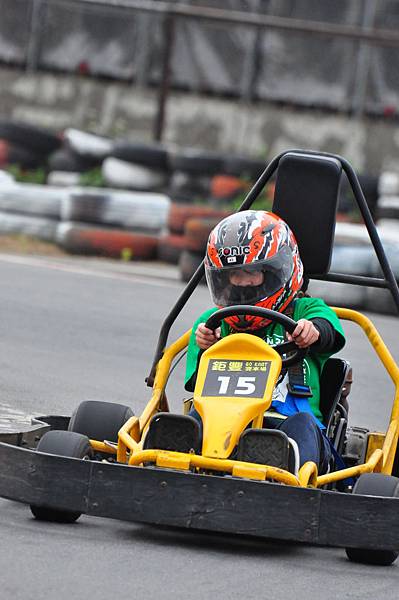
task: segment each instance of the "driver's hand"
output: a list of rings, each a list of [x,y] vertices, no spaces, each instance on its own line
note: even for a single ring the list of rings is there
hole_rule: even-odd
[[[206,327],[204,323],[200,323],[197,328],[195,334],[196,338],[196,342],[200,349],[205,350],[207,349],[219,340],[221,335],[219,327],[214,331]]]
[[[296,345],[301,348],[306,348],[317,342],[319,336],[319,332],[311,321],[306,319],[300,319],[297,324],[296,328],[292,334],[287,334],[288,341],[294,341]]]

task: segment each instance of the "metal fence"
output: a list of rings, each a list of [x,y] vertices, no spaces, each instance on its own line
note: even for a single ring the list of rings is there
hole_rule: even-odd
[[[88,77],[104,77],[128,81],[144,86],[162,85],[164,94],[167,87],[210,94],[227,95],[249,101],[272,100],[298,105],[328,108],[332,110],[380,114],[394,111],[399,99],[399,36],[396,32],[399,24],[399,2],[395,0],[337,0],[326,2],[315,0],[178,0],[166,2],[149,0],[0,0],[0,61],[25,69],[80,73]]]

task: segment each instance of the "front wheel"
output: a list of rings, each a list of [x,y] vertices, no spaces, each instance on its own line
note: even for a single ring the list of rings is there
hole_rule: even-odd
[[[87,436],[69,431],[53,430],[45,433],[38,443],[36,450],[40,452],[62,456],[87,460],[91,459],[93,455],[93,451]],[[80,517],[82,513],[56,509],[43,506],[30,505],[32,513],[36,519],[44,521],[63,523],[73,523]]]
[[[373,496],[377,496],[399,498],[399,478],[378,473],[367,473],[360,476],[354,487],[353,492],[355,494]],[[346,554],[351,561],[367,564],[388,566],[395,562],[399,554],[398,551],[393,550],[354,548],[346,548]]]
[[[90,439],[101,441],[107,440],[116,443],[118,442],[118,433],[121,428],[134,414],[131,408],[125,405],[109,402],[89,400],[81,403],[74,412],[69,423],[68,430],[87,436]]]

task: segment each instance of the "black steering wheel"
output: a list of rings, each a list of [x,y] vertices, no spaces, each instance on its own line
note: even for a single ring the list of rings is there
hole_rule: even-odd
[[[220,324],[223,319],[233,316],[247,315],[259,317],[275,322],[280,323],[288,333],[292,334],[297,325],[296,321],[287,316],[282,313],[268,309],[260,307],[248,305],[236,305],[220,309],[211,315],[205,324],[206,327],[214,331]],[[282,356],[282,368],[285,369],[295,364],[303,359],[308,354],[308,348],[300,348],[292,341],[278,344],[272,347]],[[289,358],[283,355],[290,353]]]

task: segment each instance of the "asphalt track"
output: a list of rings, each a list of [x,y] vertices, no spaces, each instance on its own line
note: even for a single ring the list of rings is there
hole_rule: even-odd
[[[156,599],[285,599],[308,600],[309,596],[319,599],[398,599],[398,565],[388,568],[368,567],[350,563],[342,550],[174,529],[84,517],[71,526],[35,522],[26,506],[0,499],[0,600],[67,600],[95,595],[97,600],[121,597]],[[129,404],[139,413],[150,396],[143,381],[150,367],[160,325],[182,288],[173,269],[156,265],[127,265],[98,261],[39,259],[0,256],[0,414],[24,421],[25,415],[68,414],[83,399],[104,399]],[[351,398],[351,424],[384,429],[389,415],[393,387],[362,332],[353,326],[345,326],[349,341],[342,354],[353,363],[355,381]],[[190,327],[193,320],[210,303],[207,289],[200,286],[171,333],[171,340]],[[370,315],[395,358],[399,362],[398,321],[394,318]],[[168,387],[168,396],[174,410],[179,410],[185,393],[182,387],[183,365],[179,365]]]

